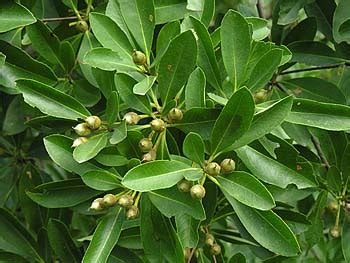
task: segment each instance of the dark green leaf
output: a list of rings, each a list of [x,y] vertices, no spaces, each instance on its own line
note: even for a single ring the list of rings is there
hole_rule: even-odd
[[[88,141],[80,145],[74,149],[73,153],[73,157],[78,163],[82,163],[87,161],[95,157],[102,149],[106,147],[107,143],[108,135],[108,133],[102,133],[100,134],[99,134],[89,138]]]
[[[342,248],[344,257],[346,262],[350,262],[350,252],[349,248],[350,236],[350,219],[349,215],[346,215],[344,218],[342,229],[342,236],[341,234],[342,242]]]
[[[191,132],[186,137],[183,144],[183,149],[184,155],[193,161],[199,164],[203,164],[204,160],[204,143],[202,139],[198,134]]]
[[[123,121],[122,122],[114,126],[114,130],[112,134],[112,136],[109,141],[112,144],[117,144],[124,140],[127,136],[127,130],[126,123],[127,122]]]
[[[128,163],[128,159],[120,154],[117,149],[118,148],[112,147],[107,147],[105,148],[93,159],[100,163],[106,166],[122,166],[127,164]]]
[[[181,214],[183,215],[178,215],[175,217],[177,232],[179,238],[183,247],[186,248],[193,248],[197,246],[199,240],[199,236],[198,229],[200,225],[200,221],[195,219],[189,215],[185,214]]]
[[[180,34],[180,25],[179,21],[173,21],[163,26],[159,33],[157,40],[156,49],[156,60],[158,61],[163,56],[169,45],[172,39],[176,37],[176,36]]]
[[[116,91],[112,91],[109,96],[107,100],[106,111],[106,115],[107,121],[109,128],[119,117],[119,96],[117,92]]]
[[[202,69],[198,67],[193,71],[189,77],[185,90],[185,99],[186,109],[190,109],[196,107],[200,107],[204,108],[205,106],[205,94],[206,78],[204,73]]]
[[[349,7],[348,5],[348,1],[344,0],[340,0],[336,8],[334,13],[333,26],[333,35],[334,39],[337,43],[341,43],[343,41],[350,43],[350,15],[348,11],[347,11]]]
[[[81,177],[84,183],[91,188],[102,191],[106,191],[115,189],[119,187],[121,187],[119,176],[105,170],[96,170],[94,171],[90,171],[82,175]]]
[[[16,28],[25,26],[36,22],[36,18],[33,15],[27,8],[20,4],[13,2],[15,3],[6,3],[6,2],[2,4],[0,12],[0,33],[2,33]]]
[[[11,102],[8,107],[6,113],[3,123],[3,130],[4,134],[9,135],[14,135],[23,132],[26,128],[24,121],[24,119],[23,98],[20,96],[16,96]]]

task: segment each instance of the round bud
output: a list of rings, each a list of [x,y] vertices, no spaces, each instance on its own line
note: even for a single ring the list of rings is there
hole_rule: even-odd
[[[182,192],[190,192],[192,186],[192,182],[189,181],[185,179],[182,180],[177,183],[177,188]]]
[[[129,220],[137,218],[139,211],[138,207],[133,205],[131,206],[130,206],[126,212],[126,218]]]
[[[337,238],[340,237],[340,231],[339,227],[334,226],[334,228],[333,226],[330,230],[330,234],[333,238]]]
[[[117,197],[116,199],[115,195],[111,194],[106,194],[103,198],[103,202],[104,206],[109,207],[114,206],[117,202]]]
[[[132,56],[133,62],[137,65],[145,65],[147,63],[147,59],[144,53],[143,52],[134,50],[132,54]]]
[[[220,172],[221,168],[219,164],[215,162],[212,162],[208,163],[205,167],[205,172],[212,176],[216,176],[220,174]]]
[[[78,138],[74,140],[72,146],[70,146],[74,148],[77,147],[82,144],[87,142],[89,140],[85,137],[78,137]]]
[[[163,120],[161,119],[155,119],[151,121],[150,126],[151,124],[151,129],[156,132],[160,132],[164,131],[165,127],[165,124]]]
[[[220,245],[216,244],[214,244],[210,249],[210,253],[213,255],[219,255],[221,253],[221,249]]]
[[[334,201],[331,201],[327,206],[327,207],[330,211],[331,212],[335,213],[338,209],[338,203]]]
[[[142,152],[148,152],[152,149],[153,145],[152,140],[148,138],[144,138],[139,141],[139,148],[140,148]]]
[[[81,123],[79,124],[74,127],[73,128],[77,135],[82,136],[86,136],[90,134],[91,133],[91,129],[90,131],[88,124],[87,126],[87,123]]]
[[[205,189],[202,185],[198,184],[197,184],[193,186],[192,186],[190,190],[190,195],[191,193],[192,198],[198,199],[202,199],[205,195],[206,193]]]
[[[152,161],[156,159],[156,151],[152,150],[150,151],[149,152],[144,154],[142,158],[142,161],[147,162]]]
[[[215,238],[214,237],[212,234],[207,233],[206,235],[205,244],[211,247],[214,245]]]
[[[122,207],[124,208],[128,208],[133,205],[133,200],[132,196],[128,195],[124,195],[119,198],[117,203]]]
[[[169,120],[173,121],[173,122],[177,121],[181,121],[183,117],[183,114],[181,110],[177,108],[173,108],[169,111],[168,116]]]
[[[350,202],[346,202],[345,205],[345,209],[348,211],[346,212],[350,212]]]
[[[235,161],[231,159],[225,159],[221,162],[220,167],[221,165],[221,170],[224,174],[228,174],[234,171],[235,169]]]
[[[85,119],[86,124],[88,125],[90,129],[94,130],[98,129],[101,125],[101,119],[97,116],[90,116]]]
[[[264,101],[265,101],[265,100],[267,97],[267,91],[265,89],[261,89],[261,90],[255,93],[253,97],[254,97],[255,104],[256,103],[260,103]]]
[[[101,210],[105,207],[104,206],[103,198],[99,198],[95,199],[92,203],[90,207],[90,210],[100,211]]]
[[[140,118],[137,113],[133,112],[129,112],[125,114],[123,119],[126,121],[126,124],[131,125],[135,125],[139,122]]]
[[[86,21],[82,20],[81,20],[77,22],[76,25],[76,29],[79,31],[84,33],[85,32],[89,30],[89,27]]]

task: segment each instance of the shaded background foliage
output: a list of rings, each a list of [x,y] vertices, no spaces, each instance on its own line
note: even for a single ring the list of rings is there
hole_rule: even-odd
[[[348,140],[350,125],[350,45],[350,3],[346,0],[286,0],[270,1],[156,0],[152,1],[122,0],[60,0],[23,0],[0,2],[0,118],[1,122],[0,145],[0,262],[41,262],[182,262],[191,253],[192,262],[350,262],[350,229],[348,188],[350,148]],[[153,109],[162,110],[162,118],[175,105],[185,111],[182,122],[168,124],[167,132],[158,136],[157,160],[140,165],[141,153],[137,142],[149,133],[148,118],[144,118],[137,126],[127,126],[122,117],[130,110],[153,117]],[[184,177],[195,182],[203,176],[200,167],[208,158],[219,162],[225,158],[234,158],[238,172],[205,180],[206,196],[202,201],[196,201],[178,191],[174,185]],[[134,220],[125,220],[124,210],[118,206],[100,211],[89,210],[92,200],[107,193],[123,194],[126,188],[144,193],[140,200],[141,216]],[[76,136],[72,127],[91,114],[100,116],[106,128],[98,131],[84,144],[72,150],[71,145]],[[209,231],[223,250],[221,254],[212,256],[204,238]],[[143,69],[132,62],[133,48],[144,51],[149,65]],[[151,175],[157,171],[164,179],[154,180]],[[89,31],[77,22],[88,20]],[[177,172],[178,177],[170,177],[171,172]]]

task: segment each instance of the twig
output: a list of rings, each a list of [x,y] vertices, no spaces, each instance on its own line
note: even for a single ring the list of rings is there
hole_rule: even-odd
[[[196,249],[197,248],[193,248],[191,251],[191,252],[187,261],[187,263],[190,263]]]
[[[290,95],[293,93],[287,89],[280,84],[281,83],[275,82],[271,84],[274,85],[283,92],[289,95]]]
[[[40,20],[43,22],[51,22],[58,21],[71,20],[75,20],[79,18],[76,16],[71,16],[69,17],[64,17],[48,18],[44,18]]]
[[[342,64],[337,64],[325,66],[320,66],[308,68],[302,69],[291,70],[282,72],[278,75],[284,75],[294,73],[303,72],[319,70],[326,69],[336,68],[342,66],[350,66],[350,63],[340,63]]]
[[[316,136],[315,137],[312,133],[311,136],[311,138],[312,142],[315,147],[318,154],[322,162],[325,166],[326,169],[328,170],[330,167],[330,165],[325,156],[321,148],[320,143]]]

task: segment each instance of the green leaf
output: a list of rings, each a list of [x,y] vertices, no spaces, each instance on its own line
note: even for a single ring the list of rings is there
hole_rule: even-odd
[[[317,30],[317,21],[315,17],[309,17],[301,21],[288,33],[283,42],[285,45],[298,41],[312,41],[314,38],[316,34]]]
[[[24,115],[23,102],[23,98],[20,96],[16,96],[11,102],[8,106],[5,117],[3,121],[3,131],[5,135],[14,135],[23,132],[26,128],[24,121],[25,116]]]
[[[253,69],[251,73],[251,75],[247,84],[247,86],[252,92],[265,87],[265,86],[272,77],[279,65],[282,57],[282,51],[278,49],[272,49],[264,55],[261,58],[257,63]]]
[[[335,131],[348,130],[350,129],[350,107],[338,104],[324,103],[316,101],[304,99],[294,99],[292,110],[289,114],[286,119],[287,122],[308,126],[320,128],[322,129]]]
[[[119,54],[125,61],[129,61],[129,65],[133,65],[132,56],[133,48],[124,32],[120,28],[111,18],[102,14],[93,12],[89,16],[89,20],[92,29],[96,38],[102,45],[104,47],[112,50]]]
[[[111,91],[110,95],[108,97],[106,105],[106,115],[108,126],[111,127],[115,121],[119,118],[119,96],[117,92],[115,91]]]
[[[180,25],[179,21],[173,21],[163,26],[159,33],[157,38],[156,49],[156,61],[160,60],[160,59],[164,54],[168,47],[172,39],[173,39],[178,35],[180,34]],[[155,63],[157,62],[152,62]]]
[[[20,90],[24,97],[25,102],[34,107],[36,107],[42,112],[48,115],[55,117],[66,119],[75,120],[79,118],[85,118],[91,115],[90,113],[82,104],[72,97],[51,87],[33,80],[17,80],[17,88]]]
[[[246,263],[246,259],[244,255],[242,253],[238,253],[234,255],[230,258],[229,263]]]
[[[199,164],[203,164],[204,162],[204,143],[200,135],[199,135],[195,133],[191,132],[186,137],[183,143],[183,151],[184,155],[193,161]]]
[[[350,43],[350,16],[348,11],[347,13],[348,5],[349,3],[345,0],[340,0],[336,8],[334,13],[333,24],[333,35],[334,39],[337,43],[341,43],[343,41]]]
[[[176,186],[171,188],[148,192],[148,197],[161,213],[167,217],[178,216],[178,215],[187,214],[196,219],[201,220],[205,219],[205,215],[203,207],[200,201],[192,198],[188,193],[184,193],[179,191]]]
[[[58,208],[71,207],[77,205],[94,197],[102,193],[101,192],[89,188],[83,183],[81,179],[70,179],[66,180],[47,183],[42,184],[36,187],[31,191],[27,192],[27,195],[35,202],[42,206],[49,208]]]
[[[264,19],[256,17],[247,17],[246,19],[248,23],[252,26],[253,32],[252,39],[255,40],[262,40],[266,38],[270,33],[270,31],[268,27],[268,21]]]
[[[56,219],[50,219],[47,228],[50,245],[61,262],[65,263],[76,262],[81,262],[82,255],[78,248],[76,247],[67,227],[64,223]]]
[[[27,27],[27,33],[29,37],[32,42],[32,44],[36,51],[48,61],[54,65],[58,64],[62,69],[65,69],[63,62],[60,56],[60,42],[58,38],[52,31],[49,27],[39,20],[35,23]]]
[[[215,89],[220,90],[221,88],[221,78],[219,69],[217,61],[215,55],[212,42],[209,34],[206,28],[200,21],[193,17],[190,17],[191,22],[195,32],[198,38],[197,45],[198,43],[198,53],[197,64],[203,71],[205,73],[206,79]]]
[[[6,56],[6,60],[4,65],[2,65],[0,72],[0,84],[6,87],[13,89],[15,94],[19,92],[15,88],[16,83],[15,81],[19,79],[32,79],[44,83],[48,85],[54,85],[57,79],[53,71],[46,65],[32,58],[26,53],[22,50],[0,39],[0,49],[2,53]]]
[[[246,69],[248,62],[250,52],[251,42],[251,35],[248,23],[242,15],[236,11],[230,10],[226,14],[222,22],[221,29],[221,44],[223,60],[226,70],[234,89],[238,89],[240,85],[244,79]]]
[[[75,65],[76,58],[75,56],[75,52],[71,43],[67,41],[65,41],[61,43],[60,47],[60,51],[59,55],[66,73],[68,73],[69,74],[73,69]]]
[[[176,127],[186,133],[193,132],[197,133],[205,140],[209,139],[215,122],[220,113],[219,109],[201,108],[192,108],[184,113],[184,116],[181,122],[172,125]]]
[[[91,188],[102,191],[107,191],[115,189],[122,186],[121,185],[120,180],[118,176],[112,173],[105,170],[97,170],[93,171],[89,171],[81,176],[82,179],[85,184]]]
[[[93,235],[93,237],[87,249],[82,261],[83,263],[98,262],[104,263],[108,261],[107,260],[113,248],[116,244],[119,238],[124,220],[124,209],[120,207],[116,207],[111,210],[114,211],[110,213],[103,218],[98,225]]]
[[[189,77],[185,90],[185,101],[186,109],[190,109],[196,107],[200,107],[204,108],[205,106],[205,94],[206,78],[204,73],[202,69],[198,67],[193,71]]]
[[[141,112],[145,113],[152,114],[152,112],[150,104],[147,98],[148,97],[133,94],[132,90],[135,85],[138,82],[128,75],[120,73],[119,73],[115,75],[115,84],[119,93],[120,96],[125,103],[130,107]]]
[[[150,262],[184,262],[184,258],[183,249],[172,225],[170,219],[163,217],[159,211],[152,205],[152,203],[146,195],[142,195],[141,202],[141,238],[143,245],[145,255],[146,259]]]
[[[237,201],[226,192],[224,191],[225,196],[232,206],[238,217],[250,235],[252,235],[255,240],[264,247],[277,254],[284,256],[297,256],[300,252],[300,248],[296,238],[286,223],[272,211],[260,211],[242,204]]]
[[[18,219],[5,209],[0,207],[0,229],[1,233],[0,242],[0,249],[9,252],[19,255],[31,261],[44,262],[42,258],[38,254],[36,241],[34,239],[24,226],[22,226]]]
[[[106,147],[107,143],[108,135],[108,133],[102,133],[100,134],[99,134],[89,138],[87,142],[80,145],[74,149],[73,153],[73,157],[78,163],[82,163],[87,161],[95,157],[102,149]]]
[[[175,216],[177,234],[180,240],[183,247],[188,248],[193,248],[197,246],[199,239],[199,235],[198,231],[201,221],[195,219],[189,215],[185,214],[181,214],[183,215],[179,215]]]
[[[171,42],[168,48],[165,53],[161,59],[159,67],[158,76],[158,89],[159,89],[163,104],[164,105],[169,101],[174,98],[188,79],[195,66],[197,53],[197,48],[196,41],[191,31],[186,31],[175,38]]]
[[[285,84],[287,88],[291,90],[296,97],[300,97],[302,98],[309,99],[321,102],[332,103],[346,104],[346,99],[344,95],[336,85],[323,79],[311,77],[303,77],[301,78],[296,78],[290,79],[283,83]]]
[[[127,128],[126,123],[127,122],[123,121],[115,126],[114,125],[114,130],[112,134],[112,136],[109,141],[112,144],[117,144],[124,140],[127,136]]]
[[[261,210],[268,210],[272,209],[275,205],[274,199],[271,194],[261,182],[254,177],[248,173],[244,172],[237,172],[239,171],[226,175],[217,177],[221,189],[236,199],[240,202],[248,206]]]
[[[124,19],[137,44],[141,47],[141,49],[145,54],[149,63],[150,59],[150,55],[155,25],[155,13],[153,1],[133,0],[119,0],[119,6]],[[131,9],[134,12],[130,12]]]
[[[100,47],[92,49],[85,54],[84,59],[84,63],[86,63],[93,67],[96,67],[104,70],[111,71],[117,70],[118,71],[136,71],[139,69],[127,59],[124,58],[121,53],[116,52],[107,48],[103,48]]]
[[[105,148],[93,159],[100,163],[106,166],[122,166],[127,164],[128,163],[128,159],[120,154],[117,149],[116,147],[107,147]]]
[[[230,146],[240,137],[248,130],[252,120],[254,112],[254,102],[251,94],[248,89],[242,88],[233,94],[221,112],[218,118],[215,123],[212,133],[211,138],[211,150],[212,156],[224,150]]]
[[[311,187],[317,187],[311,174],[307,177],[287,167],[275,160],[270,158],[248,146],[244,146],[235,151],[239,157],[248,169],[257,177],[261,180],[270,184],[278,186],[282,188],[286,188],[290,184],[294,184],[300,189]]]
[[[344,257],[346,262],[350,262],[350,252],[349,248],[350,236],[350,219],[349,215],[346,215],[344,218],[342,229],[341,239],[342,245],[342,249]]]
[[[139,95],[146,95],[146,94],[152,87],[157,77],[155,76],[146,76],[142,81],[134,85],[133,89],[133,93]]]
[[[3,3],[0,12],[0,33],[6,32],[16,28],[25,26],[36,22],[36,18],[33,15],[27,8],[20,4],[16,3],[5,3],[7,2]]]
[[[89,171],[99,169],[98,167],[90,163],[84,163],[80,164],[74,160],[73,155],[73,148],[71,147],[73,140],[68,137],[61,135],[54,134],[54,135],[45,136],[44,141],[45,148],[52,160],[58,165],[69,172],[73,172],[77,174],[82,175]]]
[[[299,11],[307,2],[307,0],[299,0],[295,1],[285,0],[281,0],[280,3],[280,7],[278,20],[278,24],[281,25],[287,25],[294,22],[298,19]]]
[[[136,191],[145,192],[153,190],[168,188],[174,185],[178,182],[185,177],[188,178],[200,176],[202,175],[202,170],[198,168],[191,167],[183,163],[173,160],[169,161],[165,160],[158,160],[142,164],[133,168],[127,172],[122,181],[123,185],[128,188]]]
[[[278,101],[267,108],[259,112],[258,114],[254,115],[251,125],[247,132],[246,132],[228,149],[232,150],[237,149],[243,146],[248,144],[253,141],[260,138],[266,134],[267,134],[282,124],[282,123],[289,113],[291,109],[293,101],[293,98],[290,96]]]

